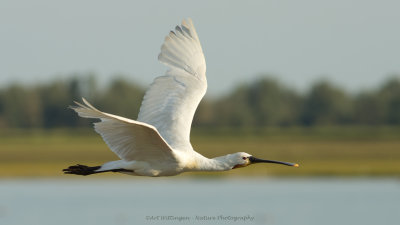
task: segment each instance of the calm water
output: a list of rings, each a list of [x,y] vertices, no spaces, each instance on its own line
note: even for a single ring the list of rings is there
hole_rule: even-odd
[[[360,224],[364,225],[389,224],[400,224],[400,180],[392,179],[262,179],[188,179],[174,178],[148,179],[127,177],[126,179],[97,180],[91,179],[61,180],[32,180],[0,180],[0,225],[62,225],[83,224],[87,225],[140,224],[255,224],[286,225],[290,224],[303,225],[327,225]]]

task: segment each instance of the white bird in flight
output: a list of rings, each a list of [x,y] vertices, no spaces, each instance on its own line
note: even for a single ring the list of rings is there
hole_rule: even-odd
[[[258,163],[274,163],[297,167],[297,163],[292,163],[259,159],[245,152],[240,152],[214,158],[207,158],[195,151],[190,142],[190,128],[196,108],[205,94],[207,89],[206,70],[206,63],[199,39],[191,19],[182,20],[182,25],[177,27],[167,35],[161,49],[158,59],[169,68],[165,75],[156,78],[147,91],[144,97],[137,120],[133,120],[100,111],[83,98],[84,104],[74,102],[78,105],[70,107],[82,117],[100,119],[100,122],[93,123],[95,131],[100,134],[108,146],[121,160],[108,162],[100,166],[75,165],[63,170],[67,174],[87,175],[106,172],[117,172],[140,176],[171,176],[190,171],[225,171]]]

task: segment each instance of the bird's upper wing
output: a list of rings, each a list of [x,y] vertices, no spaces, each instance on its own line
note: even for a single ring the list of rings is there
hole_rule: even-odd
[[[191,148],[190,141],[190,129],[194,114],[198,105],[205,93],[207,88],[206,71],[206,65],[204,55],[196,32],[191,19],[183,21],[181,26],[176,26],[175,31],[171,31],[166,37],[161,49],[158,60],[169,67],[166,75],[156,78],[145,95],[140,110],[138,117],[138,121],[144,122],[152,125],[157,128],[161,135],[174,150],[182,150]]]
[[[164,161],[169,160],[176,161],[171,148],[154,127],[148,124],[132,120],[122,117],[102,112],[94,107],[83,98],[85,105],[75,102],[78,105],[70,107],[77,112],[82,117],[99,119],[102,121],[94,123],[94,128],[102,137],[112,151],[122,159],[129,161],[134,160],[153,161],[162,160]]]

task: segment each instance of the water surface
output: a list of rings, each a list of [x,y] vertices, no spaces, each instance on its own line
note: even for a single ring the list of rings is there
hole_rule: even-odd
[[[319,225],[360,224],[364,225],[389,224],[398,224],[400,220],[400,180],[392,179],[297,179],[256,178],[215,179],[149,178],[134,178],[128,177],[124,179],[68,179],[64,180],[48,179],[0,180],[0,224],[14,225],[29,224],[52,225],[91,224],[95,225],[154,224],[256,224],[285,225],[289,224],[304,225]]]

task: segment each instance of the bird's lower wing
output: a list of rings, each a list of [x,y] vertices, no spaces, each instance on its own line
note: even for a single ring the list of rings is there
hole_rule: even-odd
[[[134,160],[144,161],[161,160],[175,160],[175,159],[172,149],[168,144],[161,136],[156,129],[156,128],[151,125],[122,117],[102,112],[94,107],[84,99],[83,100],[85,105],[75,102],[78,105],[70,107],[82,117],[99,119],[102,121],[94,123],[94,128],[102,137],[111,150],[121,158],[121,159],[129,161]]]

